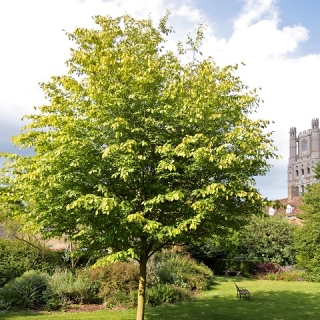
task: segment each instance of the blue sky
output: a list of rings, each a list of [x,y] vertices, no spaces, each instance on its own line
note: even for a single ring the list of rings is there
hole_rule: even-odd
[[[301,24],[309,30],[310,35],[310,39],[304,43],[299,51],[302,54],[315,53],[319,54],[320,50],[320,43],[319,39],[320,31],[319,15],[320,11],[320,1],[306,0],[301,1],[295,0],[280,0],[279,3],[281,23],[280,22],[280,27],[286,25]]]
[[[320,23],[318,18],[320,13],[320,1],[313,0],[144,0],[0,0],[0,36],[1,40],[0,63],[0,151],[26,153],[23,151],[14,149],[9,138],[18,133],[23,124],[21,120],[23,115],[33,113],[33,106],[44,103],[44,96],[38,86],[38,82],[47,81],[51,76],[66,73],[64,63],[68,58],[70,43],[62,30],[72,31],[77,27],[94,27],[91,17],[96,14],[117,16],[127,12],[137,18],[146,18],[149,14],[156,22],[165,12],[167,7],[171,12],[169,23],[176,29],[175,39],[185,39],[187,33],[192,32],[199,23],[203,22],[207,23],[206,38],[202,48],[203,56],[212,55],[220,66],[243,62],[247,65],[239,68],[239,75],[243,81],[251,87],[261,87],[260,95],[264,102],[259,109],[257,117],[276,121],[269,129],[275,132],[273,137],[282,159],[271,163],[275,166],[264,178],[257,178],[257,185],[263,196],[273,199],[287,198],[287,168],[289,145],[289,127],[297,127],[298,132],[311,128],[311,118],[320,118],[320,114],[318,98],[320,65]]]

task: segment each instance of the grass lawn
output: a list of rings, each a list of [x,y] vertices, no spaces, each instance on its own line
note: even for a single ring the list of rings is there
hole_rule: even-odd
[[[181,319],[204,320],[259,320],[263,319],[274,320],[291,320],[320,319],[320,284],[316,283],[257,280],[233,277],[217,277],[215,283],[210,291],[203,292],[195,298],[193,302],[171,305],[166,305],[155,308],[147,307],[145,320],[176,320]],[[101,319],[116,320],[135,320],[135,310],[126,310],[124,311],[98,311],[87,313],[63,313],[63,312],[52,314],[45,313],[41,314],[37,313],[19,312],[0,312],[0,319],[21,320],[86,320],[97,320]],[[234,285],[234,281],[250,290],[251,294],[251,301],[243,300],[239,301],[236,297],[236,290]]]

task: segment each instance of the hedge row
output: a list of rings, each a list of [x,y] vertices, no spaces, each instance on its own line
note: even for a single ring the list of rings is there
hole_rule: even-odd
[[[29,270],[34,270],[51,273],[58,267],[65,267],[65,262],[62,257],[62,253],[57,251],[53,251],[49,249],[38,249],[19,240],[14,240],[0,239],[0,287],[4,286],[8,282],[12,279],[21,276],[25,272]]]
[[[202,261],[206,265],[212,270],[213,270],[215,275],[224,275],[225,270],[240,271],[243,276],[248,276],[254,274],[255,272],[256,267],[259,265],[260,261],[252,260],[227,259],[206,259]]]

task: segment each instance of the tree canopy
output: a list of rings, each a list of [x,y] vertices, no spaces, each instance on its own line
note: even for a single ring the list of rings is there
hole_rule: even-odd
[[[309,186],[302,199],[302,204],[301,208],[303,213],[299,216],[303,222],[301,227],[297,230],[295,242],[297,253],[297,261],[299,266],[307,270],[309,274],[310,280],[314,280],[319,281],[319,273],[320,269],[319,265],[320,261],[320,236],[319,232],[320,224],[320,183],[316,183]],[[320,180],[320,164],[318,163],[314,169],[316,179]]]
[[[20,201],[26,206],[23,214],[41,230],[46,229],[48,236],[67,234],[87,248],[100,250],[108,248],[113,258],[133,257],[140,262],[140,279],[138,319],[143,319],[147,260],[157,251],[167,246],[207,237],[213,234],[223,234],[244,224],[247,216],[261,209],[264,204],[262,197],[256,188],[254,177],[266,174],[270,167],[268,160],[277,156],[268,128],[269,120],[254,120],[250,117],[258,108],[260,100],[255,90],[250,91],[235,74],[237,66],[218,67],[211,57],[204,58],[198,53],[204,31],[200,25],[194,40],[189,36],[185,45],[179,42],[176,53],[166,49],[166,42],[172,30],[166,27],[168,14],[161,20],[157,29],[150,20],[137,20],[125,15],[117,18],[95,16],[96,29],[79,28],[67,35],[75,45],[67,62],[68,74],[52,77],[49,82],[40,84],[49,103],[36,108],[37,112],[25,117],[28,121],[21,133],[13,138],[13,144],[23,148],[32,147],[35,153],[30,156],[5,155],[7,159],[2,173],[1,184],[8,186],[8,191],[1,195],[4,201]]]
[[[263,262],[271,262],[279,264],[282,266],[291,265],[295,264],[295,258],[296,254],[294,244],[294,231],[296,230],[296,226],[289,223],[285,217],[279,216],[270,217],[265,215],[263,216],[252,216],[251,220],[239,233],[239,241],[237,254],[245,255],[249,259],[257,260]]]

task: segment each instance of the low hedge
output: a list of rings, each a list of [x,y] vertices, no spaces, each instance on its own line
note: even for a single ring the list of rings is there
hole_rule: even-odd
[[[205,259],[207,260],[203,260],[203,263],[207,265],[209,268],[213,270],[215,275],[224,275],[224,270],[241,271],[242,276],[248,276],[254,274],[254,272],[255,268],[259,265],[260,261],[252,260],[227,259]]]

